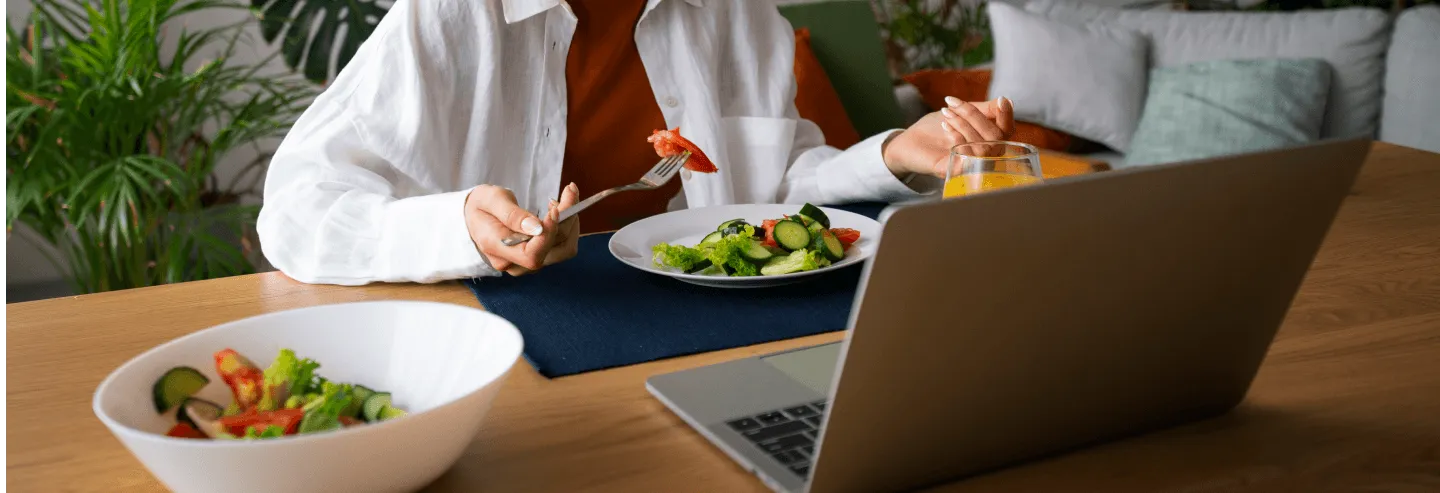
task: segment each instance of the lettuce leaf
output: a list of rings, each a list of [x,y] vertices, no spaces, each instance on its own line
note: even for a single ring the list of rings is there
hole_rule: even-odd
[[[830,261],[819,252],[814,250],[805,249],[794,251],[785,256],[777,256],[765,265],[761,270],[764,275],[780,275],[811,270],[830,265]]]
[[[820,251],[812,249],[806,249],[806,260],[802,264],[801,271],[813,270],[831,265],[831,261],[823,255]]]
[[[659,266],[666,266],[688,271],[706,258],[705,252],[696,248],[661,243],[652,247],[653,255],[652,261]]]
[[[298,358],[291,349],[281,349],[273,363],[263,371],[264,383],[262,397],[258,405],[261,410],[274,410],[292,396],[315,391],[316,381],[315,370],[319,368],[319,363],[307,358]]]
[[[276,438],[284,436],[284,428],[276,425],[267,425],[263,431],[259,431],[253,426],[248,426],[242,439],[257,439]]]
[[[706,256],[714,265],[729,267],[732,276],[756,276],[760,275],[759,267],[745,258],[742,254],[754,244],[753,233],[753,227],[745,225],[743,234],[727,236],[709,246]]]
[[[712,244],[692,247],[662,243],[652,246],[653,256],[652,261],[658,266],[674,268],[687,271],[707,260],[713,265],[727,267],[732,276],[760,276],[760,267],[746,259],[742,254],[754,244],[754,227],[746,224],[741,232],[727,236]]]
[[[346,384],[337,384],[327,381],[322,384],[321,395],[317,399],[307,402],[302,408],[305,412],[298,429],[297,433],[302,434],[342,428],[339,418],[354,398],[353,393],[353,386]]]

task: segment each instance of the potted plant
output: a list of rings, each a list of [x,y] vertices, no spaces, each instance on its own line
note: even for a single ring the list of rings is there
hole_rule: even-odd
[[[984,0],[872,0],[871,5],[881,26],[892,75],[897,77],[920,70],[940,68],[960,68],[989,62],[993,57],[993,49]]]
[[[267,59],[251,65],[233,63],[248,21],[210,29],[187,30],[176,18],[194,12],[242,7],[219,0],[40,0],[21,32],[7,25],[7,235],[18,223],[29,227],[60,253],[54,261],[78,292],[85,293],[242,274],[254,271],[244,236],[253,225],[259,207],[240,203],[242,196],[254,192],[269,156],[262,153],[229,184],[222,187],[215,173],[217,162],[234,151],[284,133],[314,94],[311,84],[296,77],[261,73]]]

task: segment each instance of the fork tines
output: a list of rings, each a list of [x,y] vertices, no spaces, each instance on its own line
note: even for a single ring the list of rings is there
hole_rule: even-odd
[[[691,154],[688,150],[679,154],[670,156],[656,166],[655,173],[660,176],[667,176],[672,174],[689,159]]]

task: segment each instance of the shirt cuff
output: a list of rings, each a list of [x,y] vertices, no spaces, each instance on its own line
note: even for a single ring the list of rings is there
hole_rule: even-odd
[[[866,188],[864,195],[880,200],[890,202],[913,199],[925,194],[927,190],[914,188],[895,176],[885,164],[882,150],[885,141],[901,129],[893,129],[875,135],[864,140],[847,149],[843,154],[854,157],[846,167],[851,176],[842,179]],[[915,180],[915,185],[926,184],[926,180]]]
[[[498,275],[476,248],[469,234],[465,219],[464,206],[470,189],[460,191],[407,198],[394,201],[386,204],[380,254],[386,270],[381,277],[419,282],[427,282]]]

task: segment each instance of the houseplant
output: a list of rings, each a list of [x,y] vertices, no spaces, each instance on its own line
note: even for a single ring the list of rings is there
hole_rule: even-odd
[[[262,154],[230,184],[222,186],[214,173],[218,162],[233,151],[285,131],[314,93],[311,85],[299,78],[260,73],[266,60],[248,66],[232,62],[243,38],[245,22],[209,29],[187,30],[177,18],[185,14],[238,7],[220,0],[40,0],[21,32],[7,25],[7,235],[18,223],[29,227],[60,253],[54,261],[78,292],[94,292],[241,274],[254,271],[243,244],[245,230],[253,226],[258,207],[240,204],[239,198],[254,188],[268,156]]]
[[[882,28],[882,33],[893,76],[898,76],[924,69],[965,67],[989,62],[993,57],[985,0],[871,0],[871,5]]]
[[[280,51],[286,64],[312,81],[322,84],[332,79],[350,60],[364,41],[371,35],[392,2],[376,0],[251,0],[251,7],[260,20],[261,36],[269,43],[280,42]]]

